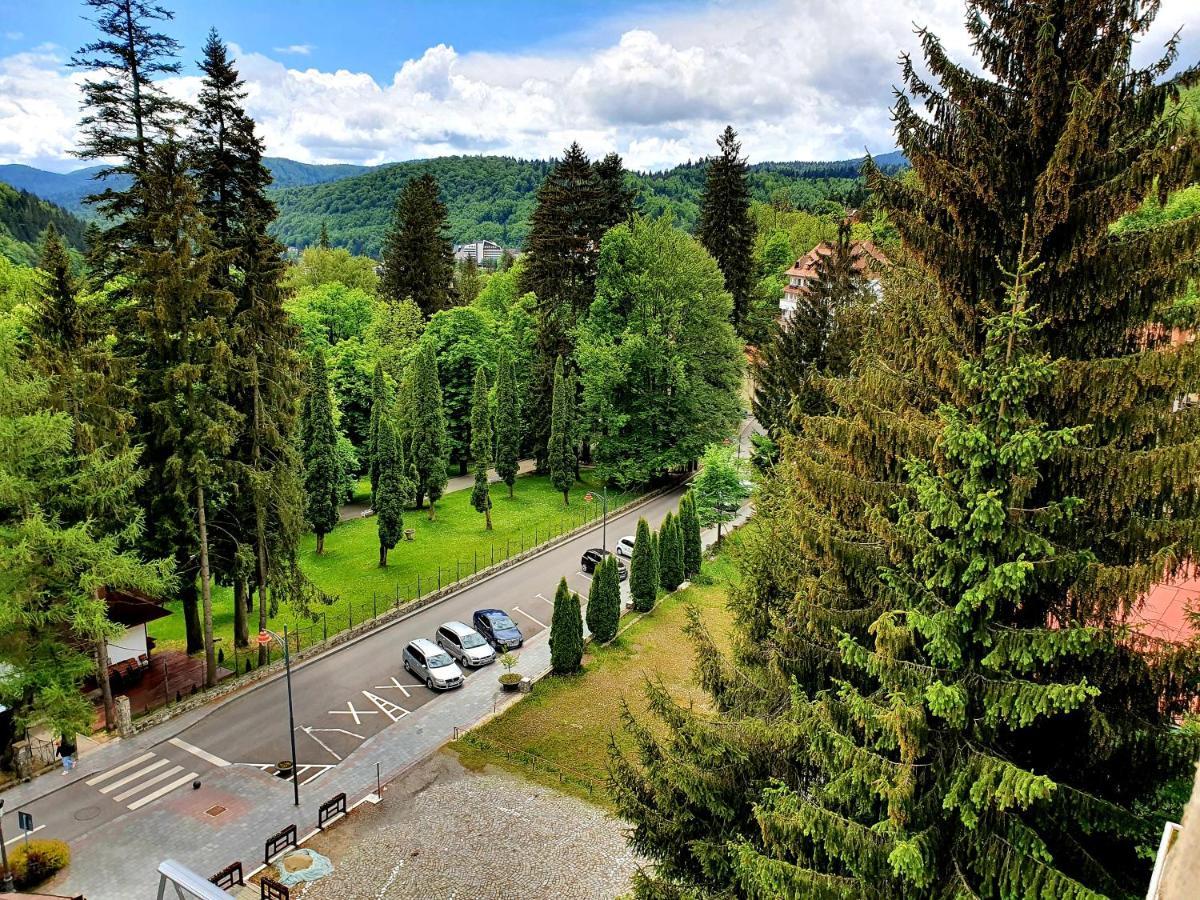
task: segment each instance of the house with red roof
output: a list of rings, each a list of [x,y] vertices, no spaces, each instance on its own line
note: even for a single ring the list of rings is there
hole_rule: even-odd
[[[818,263],[823,257],[827,257],[835,251],[835,243],[828,241],[823,241],[799,259],[785,273],[786,282],[780,302],[781,314],[786,317],[796,309],[799,299],[810,291],[818,278]],[[878,275],[881,271],[891,265],[890,261],[870,240],[856,241],[851,244],[852,267],[855,272],[866,278],[870,287],[879,295],[882,290]]]

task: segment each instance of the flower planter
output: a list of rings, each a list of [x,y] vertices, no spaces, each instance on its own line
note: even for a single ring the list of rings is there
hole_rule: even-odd
[[[520,684],[522,678],[521,674],[509,672],[499,676],[499,680],[502,690],[509,692],[516,690]]]

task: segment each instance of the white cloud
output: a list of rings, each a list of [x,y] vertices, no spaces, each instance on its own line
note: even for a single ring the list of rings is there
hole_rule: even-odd
[[[273,48],[274,52],[285,55],[299,55],[306,56],[310,55],[315,46],[308,44],[293,44],[286,46]]]
[[[371,163],[456,153],[499,153],[528,157],[553,157],[575,139],[593,156],[615,149],[635,168],[661,168],[712,153],[716,136],[727,123],[738,129],[751,160],[833,159],[889,150],[894,145],[889,110],[902,50],[920,58],[914,23],[934,30],[955,59],[971,60],[961,0],[738,0],[714,0],[682,11],[602,23],[584,40],[528,54],[461,53],[441,43],[402,65],[387,82],[362,72],[293,67],[270,56],[233,49],[249,92],[248,108],[258,122],[270,153],[306,161]],[[0,58],[0,159],[69,168],[78,115],[77,73],[65,69],[62,50],[42,49]],[[1137,53],[1146,62],[1178,26],[1185,26],[1182,60],[1200,58],[1200,8],[1191,0],[1165,0],[1155,30]],[[168,87],[174,95],[194,96],[196,78],[175,78]],[[307,44],[275,49],[275,55],[301,53]]]
[[[6,31],[3,35],[6,40],[11,41],[20,41],[24,36],[23,32],[16,31]]]

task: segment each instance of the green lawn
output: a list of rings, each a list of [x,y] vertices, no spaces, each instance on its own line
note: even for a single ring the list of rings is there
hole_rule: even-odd
[[[610,808],[611,804],[602,785],[607,776],[607,751],[610,734],[621,748],[630,749],[631,742],[619,723],[621,700],[626,699],[634,713],[653,727],[657,723],[646,716],[646,703],[642,688],[648,676],[660,677],[676,698],[703,706],[707,698],[693,682],[694,652],[690,640],[683,634],[688,606],[696,606],[721,648],[726,648],[731,618],[725,601],[735,569],[727,553],[706,562],[699,583],[662,600],[653,612],[635,623],[610,646],[588,648],[582,675],[549,677],[538,683],[533,693],[472,734],[486,743],[481,748],[460,740],[450,745],[465,765],[474,768],[495,765]],[[522,751],[540,758],[522,757]]]
[[[321,637],[325,628],[331,634],[363,619],[400,601],[408,601],[417,596],[419,575],[421,595],[449,583],[491,563],[528,548],[600,514],[599,503],[584,503],[583,496],[594,486],[588,472],[572,491],[568,508],[545,476],[526,475],[518,479],[513,500],[504,484],[491,484],[494,530],[487,532],[483,517],[470,506],[470,489],[453,492],[438,502],[436,521],[429,522],[426,511],[407,510],[404,525],[415,530],[413,542],[401,542],[389,555],[389,566],[379,568],[377,527],[374,517],[353,520],[340,524],[325,540],[325,555],[315,556],[313,535],[306,536],[301,545],[301,567],[320,591],[337,598],[332,605],[316,604],[316,621],[296,614],[284,603],[269,625],[274,630],[300,627],[304,645]],[[228,657],[233,647],[233,602],[230,588],[214,587],[214,635]],[[176,614],[153,622],[147,627],[160,647],[181,647],[185,641],[183,616]],[[613,496],[610,492],[610,507],[631,499],[633,495]],[[167,607],[177,614],[181,608],[177,602],[168,602]],[[251,632],[257,628],[257,610],[251,616]]]

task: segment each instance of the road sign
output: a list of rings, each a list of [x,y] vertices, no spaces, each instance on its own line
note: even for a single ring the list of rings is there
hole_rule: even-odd
[[[31,813],[23,811],[18,811],[18,827],[24,831],[28,832],[33,830],[33,819]]]

